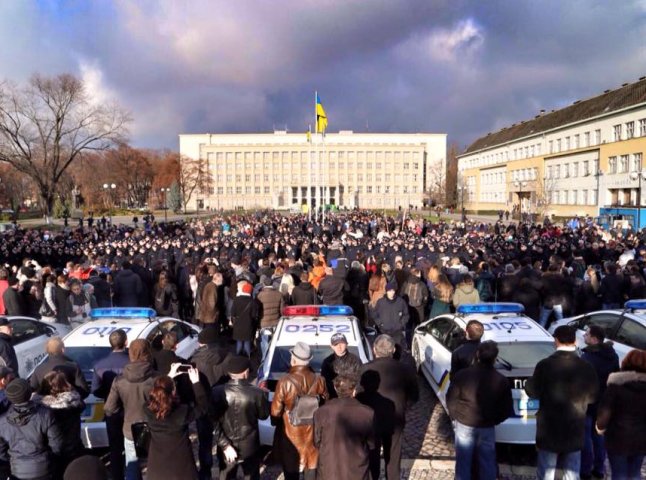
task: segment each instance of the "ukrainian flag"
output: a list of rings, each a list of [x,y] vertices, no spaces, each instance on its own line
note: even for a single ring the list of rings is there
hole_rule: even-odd
[[[316,95],[316,133],[325,133],[327,126],[328,122],[326,114],[324,109],[321,103],[318,93]]]

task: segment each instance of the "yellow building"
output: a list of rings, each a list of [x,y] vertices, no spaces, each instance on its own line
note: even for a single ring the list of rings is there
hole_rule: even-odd
[[[437,183],[437,175],[443,176],[446,166],[446,134],[409,134],[355,133],[348,131],[326,134],[324,139],[319,135],[312,135],[310,142],[305,133],[276,132],[266,134],[184,134],[179,136],[182,169],[200,162],[206,180],[188,196],[190,208],[232,209],[271,208],[304,211],[322,204],[351,208],[395,209],[406,205],[421,206],[426,192]]]
[[[626,84],[589,99],[576,101],[567,107],[549,112],[542,111],[532,119],[508,126],[474,141],[458,159],[458,195],[467,210],[480,212],[519,209],[523,212],[561,216],[586,215],[597,216],[602,207],[617,207],[644,204],[643,195],[639,194],[643,181],[646,188],[646,175],[643,164],[646,147],[646,77],[641,77],[638,82]]]

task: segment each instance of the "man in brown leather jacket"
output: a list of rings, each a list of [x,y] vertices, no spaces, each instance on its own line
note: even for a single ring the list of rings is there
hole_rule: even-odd
[[[316,476],[316,468],[318,460],[318,452],[314,444],[314,425],[305,425],[295,426],[290,423],[288,413],[293,407],[297,395],[317,395],[323,399],[328,399],[328,394],[324,379],[315,373],[309,365],[312,356],[309,345],[302,342],[297,342],[291,351],[291,367],[288,373],[279,380],[277,384],[271,407],[272,422],[277,426],[274,437],[274,452],[283,468],[285,480],[299,479],[299,467],[303,467],[305,480],[314,480]]]

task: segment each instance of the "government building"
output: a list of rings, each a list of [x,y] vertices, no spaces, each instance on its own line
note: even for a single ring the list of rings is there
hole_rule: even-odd
[[[613,215],[628,219],[632,225],[641,216],[641,224],[646,223],[646,214],[641,215],[641,207],[644,202],[641,188],[646,186],[646,173],[643,160],[646,149],[646,77],[641,77],[638,82],[628,83],[589,99],[579,100],[564,108],[550,112],[542,111],[531,119],[514,124],[475,140],[458,159],[458,198],[468,211],[486,212],[504,210],[566,217],[576,215]]]
[[[396,209],[400,206],[421,206],[427,193],[439,182],[445,182],[446,156],[446,134],[397,134],[338,132],[324,135],[276,131],[272,133],[235,134],[180,134],[179,139],[182,169],[190,169],[199,164],[203,179],[190,195],[189,208],[206,209],[269,208],[308,212],[320,205],[332,205],[343,208]]]

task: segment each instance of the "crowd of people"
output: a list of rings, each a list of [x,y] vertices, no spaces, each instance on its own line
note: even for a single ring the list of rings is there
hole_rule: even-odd
[[[604,308],[620,308],[627,299],[646,298],[646,245],[639,233],[628,230],[604,230],[587,217],[561,225],[528,223],[432,221],[424,218],[394,217],[356,210],[326,216],[325,221],[267,211],[169,223],[146,222],[144,228],[99,224],[56,231],[18,228],[3,235],[0,247],[0,314],[30,316],[75,326],[88,321],[91,308],[117,306],[154,308],[159,315],[176,317],[202,326],[198,349],[191,359],[181,359],[173,352],[178,339],[169,333],[158,352],[141,339],[128,344],[125,334],[118,330],[109,336],[113,352],[95,366],[92,385],[87,385],[77,365],[65,358],[63,343],[52,338],[47,347],[48,358],[27,381],[16,378],[17,360],[11,357],[10,328],[0,320],[0,357],[5,359],[0,381],[6,413],[0,419],[0,456],[16,479],[60,478],[78,462],[91,463],[73,432],[79,432],[83,400],[90,392],[104,399],[112,478],[140,478],[141,438],[150,438],[147,459],[148,478],[211,478],[213,445],[217,446],[221,478],[234,478],[239,468],[247,478],[258,478],[260,464],[257,420],[271,418],[276,427],[273,454],[289,480],[303,472],[306,478],[378,478],[380,461],[385,461],[387,478],[398,478],[406,407],[418,399],[417,380],[408,356],[413,329],[421,322],[465,304],[498,301],[523,303],[527,315],[545,327],[554,319]],[[620,364],[602,329],[589,328],[582,357],[575,352],[571,328],[555,333],[556,354],[539,363],[526,389],[529,396],[540,400],[537,435],[539,478],[552,478],[558,457],[575,479],[603,474],[606,443],[614,478],[633,478],[645,455],[646,419],[640,409],[630,408],[646,398],[646,365],[642,351],[634,351]],[[497,345],[480,341],[484,329],[468,325],[464,344],[454,351],[448,402],[456,433],[456,478],[471,478],[474,467],[481,479],[496,478],[494,426],[508,418],[511,395],[508,381],[494,370]],[[363,366],[346,348],[346,339],[334,337],[320,376],[309,367],[311,352],[306,344],[297,343],[291,351],[291,369],[276,385],[273,400],[249,381],[256,375],[250,359],[264,356],[269,340],[258,332],[276,327],[284,305],[349,304],[364,327],[375,327],[380,334],[373,344],[375,360]],[[25,453],[17,432],[33,421],[35,446]],[[197,428],[199,468],[194,461],[188,434],[190,424]],[[474,396],[474,386],[481,382],[487,394]]]

